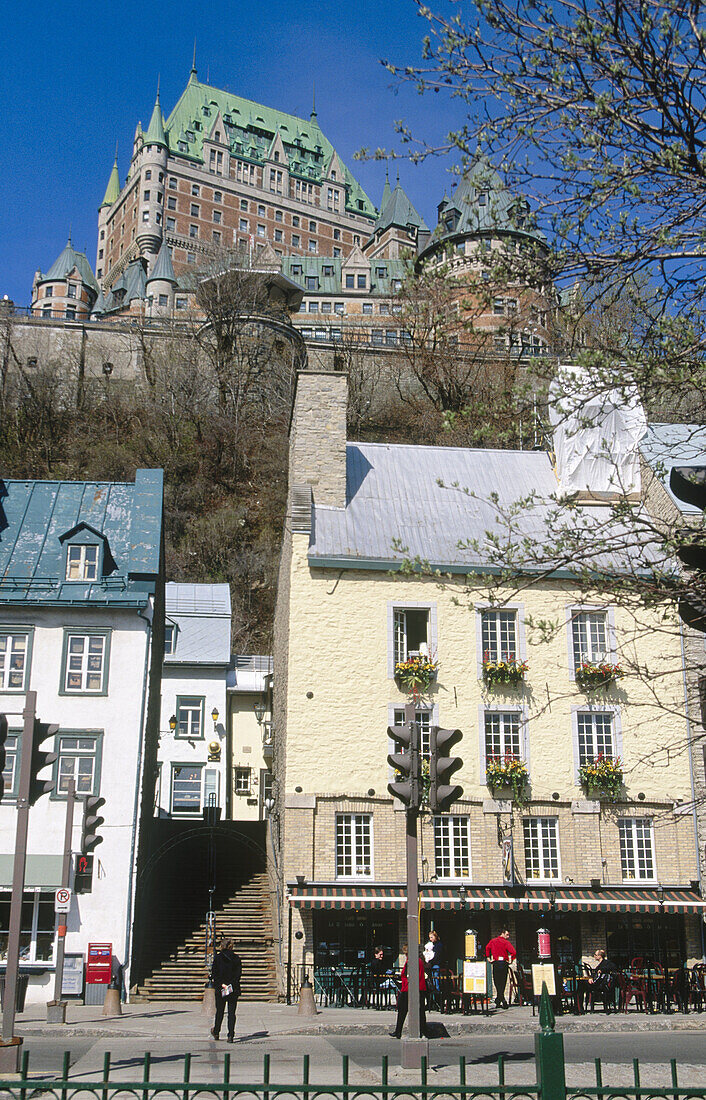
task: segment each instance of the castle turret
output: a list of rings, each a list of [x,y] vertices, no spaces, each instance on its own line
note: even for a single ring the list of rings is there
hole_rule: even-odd
[[[138,188],[139,197],[137,243],[143,255],[158,252],[163,238],[163,224],[164,188],[168,151],[168,146],[158,92],[149,125],[140,150],[136,155],[140,177]]]
[[[153,264],[152,269],[146,280],[146,290],[148,306],[148,315],[153,316],[163,316],[172,312],[174,303],[174,291],[177,285],[168,244],[164,240]]]
[[[46,318],[87,319],[98,296],[99,288],[88,260],[84,253],[74,250],[69,236],[68,243],[46,273],[37,270],[34,278],[31,310],[33,315]]]
[[[115,160],[109,178],[104,198],[99,208],[98,215],[98,239],[96,259],[96,274],[99,281],[103,276],[105,265],[105,252],[106,230],[110,209],[118,199],[120,194],[120,183],[116,148]]]

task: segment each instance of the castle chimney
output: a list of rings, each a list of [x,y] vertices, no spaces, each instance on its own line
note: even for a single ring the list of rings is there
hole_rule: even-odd
[[[344,508],[346,501],[346,429],[347,407],[347,374],[340,372],[308,370],[297,371],[292,415],[290,425],[289,466],[290,505],[293,509],[303,493],[317,505],[328,505]]]

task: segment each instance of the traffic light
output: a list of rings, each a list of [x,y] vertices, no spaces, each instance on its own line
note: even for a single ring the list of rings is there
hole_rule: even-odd
[[[4,785],[3,774],[6,763],[6,751],[5,746],[8,733],[8,721],[6,715],[0,713],[0,800],[4,793]]]
[[[387,760],[397,773],[395,781],[388,784],[388,791],[410,809],[419,810],[421,802],[421,781],[420,732],[419,722],[407,720],[403,725],[388,727],[388,735],[394,742],[399,751],[388,755]]]
[[[56,752],[42,750],[41,745],[50,739],[53,741],[59,730],[59,725],[42,722],[35,718],[32,738],[30,778],[27,799],[30,806],[34,805],[41,796],[54,790],[56,781],[55,776],[41,778],[39,773],[56,761],[58,757]]]
[[[706,541],[697,529],[694,533],[695,539],[678,547],[677,556],[687,567],[695,572],[689,592],[679,597],[678,604],[679,615],[686,624],[699,631],[706,633]],[[706,509],[706,467],[673,467],[670,474],[670,489],[677,498],[700,509]]]
[[[432,812],[442,812],[448,810],[450,806],[462,796],[463,790],[462,786],[449,784],[449,779],[462,765],[462,758],[449,756],[448,752],[463,737],[460,729],[443,729],[432,725],[430,732],[430,776],[429,807]]]
[[[80,852],[84,855],[88,855],[99,844],[103,842],[103,837],[99,835],[98,829],[105,819],[96,812],[105,804],[105,799],[97,796],[85,796],[84,801],[84,806]]]
[[[92,854],[83,854],[77,853],[75,857],[74,880],[74,894],[82,894],[92,892],[92,883],[94,858]]]

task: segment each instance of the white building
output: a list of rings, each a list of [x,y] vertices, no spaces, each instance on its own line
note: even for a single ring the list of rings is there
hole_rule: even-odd
[[[22,711],[27,690],[37,691],[37,717],[58,726],[53,792],[40,798],[30,812],[25,898],[28,917],[22,924],[21,969],[30,974],[29,1001],[45,1001],[53,996],[55,937],[54,891],[61,883],[67,783],[73,777],[78,795],[99,795],[104,798],[102,840],[95,850],[91,892],[73,897],[67,921],[66,954],[84,956],[90,942],[110,943],[115,961],[129,968],[133,931],[136,869],[143,797],[151,809],[153,795],[143,786],[144,764],[155,757],[158,714],[156,706],[162,658],[161,624],[163,616],[162,471],[138,469],[134,484],[98,482],[0,481],[0,711],[8,715],[9,730],[0,819],[0,966],[6,956],[16,819],[15,803],[22,746]],[[77,854],[81,843],[82,803],[75,810],[72,850]]]

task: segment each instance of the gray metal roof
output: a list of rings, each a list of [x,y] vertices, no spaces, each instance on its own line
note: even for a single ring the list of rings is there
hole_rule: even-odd
[[[673,465],[701,467],[706,466],[706,426],[697,424],[676,424],[656,423],[648,425],[648,429],[640,444],[640,450],[646,462],[657,472],[672,500],[683,513],[700,514],[700,509],[675,497],[669,489],[669,474]]]
[[[559,487],[547,453],[542,452],[474,449],[384,444],[352,443],[347,445],[347,507],[314,506],[309,556],[312,565],[358,568],[383,568],[417,557],[443,569],[460,572],[487,567],[494,554],[490,540],[495,536],[516,550],[527,537],[541,553],[524,550],[523,567],[530,571],[546,566],[551,549],[552,513]],[[592,533],[604,525],[603,539],[610,539],[611,553],[603,555],[592,564],[609,570],[623,569],[628,555],[636,568],[634,528],[621,527],[612,519],[609,506],[592,506],[572,512],[572,529]],[[506,523],[499,518],[498,506],[515,507],[520,500],[525,502],[514,517],[512,535],[508,538]],[[560,569],[566,553],[550,559]],[[576,555],[581,556],[581,539],[577,538]]]
[[[165,664],[229,665],[230,659],[231,605],[229,584],[197,584],[170,582],[165,585],[165,611],[167,623],[177,627],[174,652],[165,656]]]

